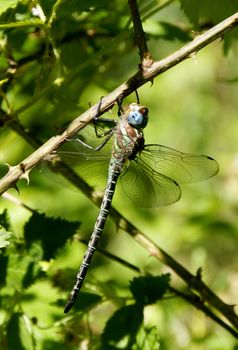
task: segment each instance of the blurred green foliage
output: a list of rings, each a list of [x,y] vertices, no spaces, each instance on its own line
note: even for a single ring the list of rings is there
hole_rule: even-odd
[[[0,349],[40,349],[44,350],[85,349],[161,349],[196,350],[201,349],[218,350],[235,349],[237,345],[232,336],[190,305],[168,293],[169,276],[166,268],[153,259],[123,232],[117,234],[115,225],[109,220],[100,247],[139,267],[154,276],[138,277],[136,272],[98,253],[94,259],[78,301],[68,316],[63,314],[64,303],[71,288],[85,248],[79,237],[89,238],[98,210],[82,194],[69,191],[55,179],[55,183],[43,176],[41,169],[32,171],[29,186],[22,179],[18,185],[20,195],[13,188],[8,192],[21,200],[25,207],[3,198],[0,204],[0,306]],[[150,108],[150,121],[145,133],[147,143],[159,143],[193,153],[210,154],[220,163],[220,172],[216,178],[184,188],[181,201],[171,206],[155,210],[144,210],[135,207],[117,191],[114,206],[133,223],[160,245],[193,273],[202,266],[204,281],[229,304],[237,304],[238,192],[237,114],[238,102],[237,29],[233,29],[222,41],[218,40],[204,49],[198,54],[155,79],[152,86],[147,84],[138,90],[141,102]],[[127,3],[121,1],[89,0],[85,1],[43,0],[0,0],[0,81],[1,119],[0,148],[1,174],[6,172],[5,162],[12,165],[20,162],[33,151],[27,141],[14,131],[10,120],[6,118],[5,112],[18,119],[34,138],[43,142],[55,134],[83,111],[136,72],[139,58]],[[228,0],[223,4],[218,0],[210,1],[186,0],[174,1],[146,0],[139,3],[149,47],[155,60],[165,57],[203,31],[237,11],[238,1]],[[186,288],[173,274],[170,282],[178,288]],[[130,96],[126,102],[132,102],[136,96]]]

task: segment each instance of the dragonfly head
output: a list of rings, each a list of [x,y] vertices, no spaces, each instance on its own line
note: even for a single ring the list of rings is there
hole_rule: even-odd
[[[143,129],[147,125],[148,119],[148,108],[144,106],[141,106],[136,103],[131,103],[129,106],[127,113],[127,121],[129,124],[130,125],[137,129]]]

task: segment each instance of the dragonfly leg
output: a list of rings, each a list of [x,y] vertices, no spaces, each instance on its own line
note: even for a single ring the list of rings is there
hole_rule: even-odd
[[[98,151],[106,144],[114,133],[114,128],[109,130],[107,131],[109,132],[105,133],[106,137],[100,145],[95,148],[86,143],[79,138],[73,138],[66,140],[69,141],[78,142],[84,146],[85,147],[91,150]]]
[[[93,120],[93,123],[96,137],[99,138],[105,137],[107,135],[111,134],[111,130],[114,130],[114,127],[116,124],[117,123],[115,119],[99,118],[95,117]],[[97,123],[101,123],[110,124],[114,126],[108,130],[104,131],[103,133],[99,133],[97,127]]]
[[[94,117],[93,118],[93,123],[96,137],[99,138],[105,137],[106,135],[111,134],[111,129],[116,125],[116,121],[113,119],[105,118],[101,118],[97,116],[99,115],[102,102],[103,97],[101,97],[99,102],[98,105],[97,110]],[[97,127],[97,123],[99,123],[112,124],[112,128],[102,133],[99,133]]]
[[[124,112],[122,107],[123,99],[124,98],[119,97],[117,100],[118,110],[117,115],[118,113],[118,117],[120,117]]]
[[[101,144],[95,148],[89,145],[83,141],[79,138],[71,138],[66,140],[69,141],[74,141],[81,143],[83,146],[88,148],[89,149],[96,151],[100,150],[109,140],[113,134],[115,130],[115,126],[117,122],[113,119],[100,118],[96,116],[100,113],[100,109],[103,97],[101,97],[99,102],[98,105],[97,110],[93,119],[93,123],[96,137],[99,138],[106,137],[102,143],[103,144]],[[109,123],[113,124],[113,127],[100,134],[98,132],[97,127],[97,123],[99,122],[105,123],[109,124]]]
[[[135,89],[136,98],[137,100],[137,104],[139,104],[140,103],[138,91]]]

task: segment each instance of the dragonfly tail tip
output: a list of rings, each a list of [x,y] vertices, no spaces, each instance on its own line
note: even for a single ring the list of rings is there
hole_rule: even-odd
[[[75,302],[76,300],[77,299],[73,298],[70,296],[66,304],[64,311],[64,313],[68,313]]]

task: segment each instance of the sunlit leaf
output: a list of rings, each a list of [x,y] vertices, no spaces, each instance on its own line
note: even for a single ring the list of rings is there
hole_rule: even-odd
[[[1,0],[0,3],[0,15],[4,12],[11,8],[15,8],[18,4],[19,3],[23,1],[19,0]]]
[[[10,244],[8,240],[11,236],[11,234],[3,229],[3,228],[0,227],[0,248],[3,248],[9,245]]]
[[[7,281],[7,285],[9,288],[13,288],[14,290],[21,291],[22,289],[22,282],[24,277],[27,272],[29,264],[31,263],[31,259],[30,257],[26,255],[22,256],[18,254],[11,254],[8,259],[8,266]]]
[[[40,266],[40,265],[32,261],[31,261],[28,266],[25,274],[22,280],[22,284],[23,288],[27,288],[31,285],[37,280],[45,276],[45,273]]]
[[[30,328],[30,323],[28,319],[22,314],[18,313],[13,313],[8,323],[7,328],[7,336],[8,340],[7,349],[10,350],[31,350],[33,349],[32,336]]]
[[[137,344],[135,349],[133,346],[133,350],[137,350],[139,348],[145,350],[158,350],[160,346],[158,331],[157,327],[155,326],[149,328],[141,327],[141,328],[137,338]],[[159,329],[159,324],[158,327]]]

